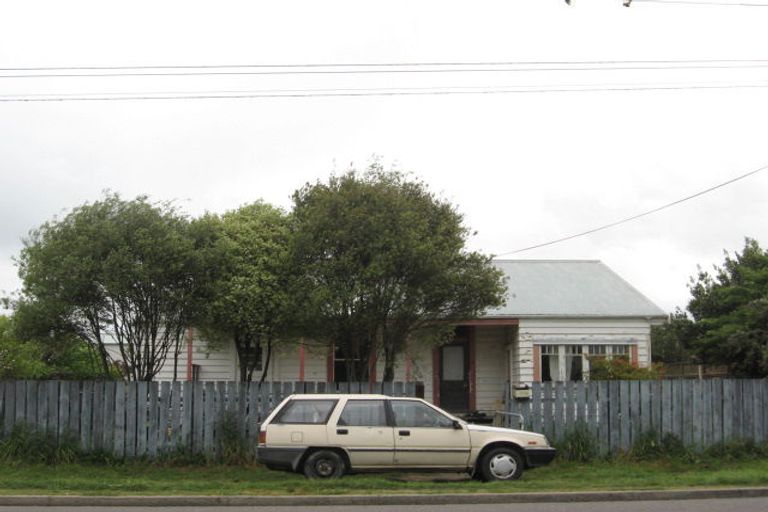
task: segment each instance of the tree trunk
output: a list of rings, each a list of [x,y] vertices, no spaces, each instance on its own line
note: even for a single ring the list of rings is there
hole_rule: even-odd
[[[391,343],[386,343],[384,347],[385,363],[384,370],[384,374],[382,380],[385,382],[390,382],[394,381],[395,359],[396,353]]]
[[[271,338],[267,338],[267,351],[263,368],[262,375],[259,384],[261,385],[265,381],[269,367],[272,351],[272,342]]]

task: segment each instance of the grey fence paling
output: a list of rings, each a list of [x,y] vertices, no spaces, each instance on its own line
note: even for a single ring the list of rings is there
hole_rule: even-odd
[[[686,380],[676,379],[659,381],[613,381],[533,383],[531,400],[507,399],[507,411],[522,415],[525,428],[542,433],[555,440],[562,439],[567,432],[580,422],[586,424],[598,442],[602,452],[628,451],[641,434],[654,430],[660,437],[672,433],[687,446],[698,449],[733,440],[750,440],[759,443],[768,442],[768,379],[730,379]]]
[[[0,437],[9,436],[15,425],[23,423],[39,431],[49,432],[58,439],[68,438],[77,440],[84,451],[103,450],[119,457],[156,456],[162,452],[182,450],[192,453],[217,454],[223,419],[232,417],[243,438],[254,444],[257,440],[260,423],[284,397],[296,393],[380,393],[392,396],[416,396],[416,383],[392,382],[384,383],[266,382],[262,384],[234,382],[180,382],[52,381],[0,381]]]

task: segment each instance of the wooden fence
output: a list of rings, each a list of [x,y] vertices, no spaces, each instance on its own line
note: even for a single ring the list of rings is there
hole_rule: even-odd
[[[155,457],[163,452],[181,450],[191,453],[218,454],[223,419],[232,418],[244,439],[253,444],[257,442],[260,423],[283,398],[294,393],[379,393],[395,396],[415,396],[417,383],[330,383],[298,382],[246,383],[236,382],[172,382],[58,381],[3,381],[0,385],[0,437],[7,436],[17,424],[23,423],[39,431],[46,431],[60,439],[66,436],[77,440],[84,451],[102,450],[120,457]]]
[[[552,440],[559,440],[579,422],[585,423],[597,440],[602,452],[628,451],[641,434],[654,430],[661,436],[673,434],[689,447],[698,449],[733,440],[751,440],[759,443],[768,441],[768,379],[742,380],[728,379],[686,380],[676,379],[659,381],[607,381],[555,383],[533,383],[531,399],[525,400],[511,399],[507,401],[507,411],[522,415],[525,428],[544,433]]]

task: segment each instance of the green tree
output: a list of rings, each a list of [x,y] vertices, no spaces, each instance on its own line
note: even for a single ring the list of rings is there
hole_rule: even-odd
[[[289,300],[289,278],[287,262],[288,244],[290,235],[289,218],[282,210],[261,202],[257,202],[226,213],[222,216],[208,215],[195,222],[207,224],[213,232],[217,249],[219,272],[212,284],[211,297],[197,320],[207,339],[223,343],[234,342],[238,356],[241,381],[250,381],[257,366],[262,365],[262,382],[267,373],[274,343],[283,336],[286,323],[286,310]]]
[[[768,252],[762,249],[756,240],[746,239],[743,251],[732,255],[726,253],[723,265],[715,268],[713,274],[701,270],[690,286],[692,297],[687,308],[695,322],[698,333],[692,344],[702,362],[713,364],[728,364],[735,375],[751,377],[768,377]]]
[[[168,203],[152,204],[143,195],[127,202],[115,194],[108,194],[100,201],[80,206],[61,219],[56,219],[31,232],[18,261],[20,275],[23,281],[22,300],[42,311],[57,328],[72,333],[92,347],[97,355],[105,376],[111,372],[111,357],[107,349],[109,342],[117,345],[127,379],[151,381],[170,355],[178,355],[183,334],[201,299],[212,270],[206,262],[206,232],[191,228],[189,221]]]
[[[669,317],[664,324],[651,326],[651,335],[653,352],[652,357],[654,362],[673,363],[683,363],[690,362],[694,356],[692,345],[698,333],[697,325],[690,319],[686,312],[678,308]]]
[[[14,337],[18,340],[36,346],[40,361],[46,365],[47,370],[41,377],[52,379],[62,379],[85,380],[105,376],[100,366],[98,355],[92,346],[83,341],[59,318],[47,310],[44,303],[19,300],[14,303],[14,310],[12,321]],[[109,376],[116,376],[116,369],[111,367]]]
[[[409,179],[401,173],[384,171],[377,163],[361,174],[352,170],[325,183],[308,184],[293,194],[294,233],[292,240],[292,261],[299,275],[294,296],[298,302],[294,316],[304,335],[331,343],[341,350],[347,365],[347,380],[367,380],[368,362],[373,353],[383,352],[385,363],[384,380],[393,380],[395,356],[404,349],[406,340],[421,337],[437,341],[453,330],[452,323],[479,315],[486,308],[502,304],[506,288],[502,273],[492,265],[489,257],[465,249],[470,232],[454,206],[438,197],[421,181]]]
[[[35,379],[47,376],[48,367],[42,360],[42,351],[38,345],[31,342],[18,340],[13,332],[12,319],[6,316],[0,316],[0,379]]]

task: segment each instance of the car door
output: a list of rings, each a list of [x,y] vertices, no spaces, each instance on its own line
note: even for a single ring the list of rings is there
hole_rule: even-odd
[[[348,451],[352,468],[358,468],[392,466],[394,458],[394,428],[388,423],[385,399],[358,399],[350,398],[346,402],[334,425],[329,425],[328,439],[330,443],[343,447]]]
[[[455,423],[453,419],[420,400],[402,400],[394,399],[389,401],[393,415],[395,443],[395,465],[417,467],[467,467],[470,453],[470,434],[463,425]]]

